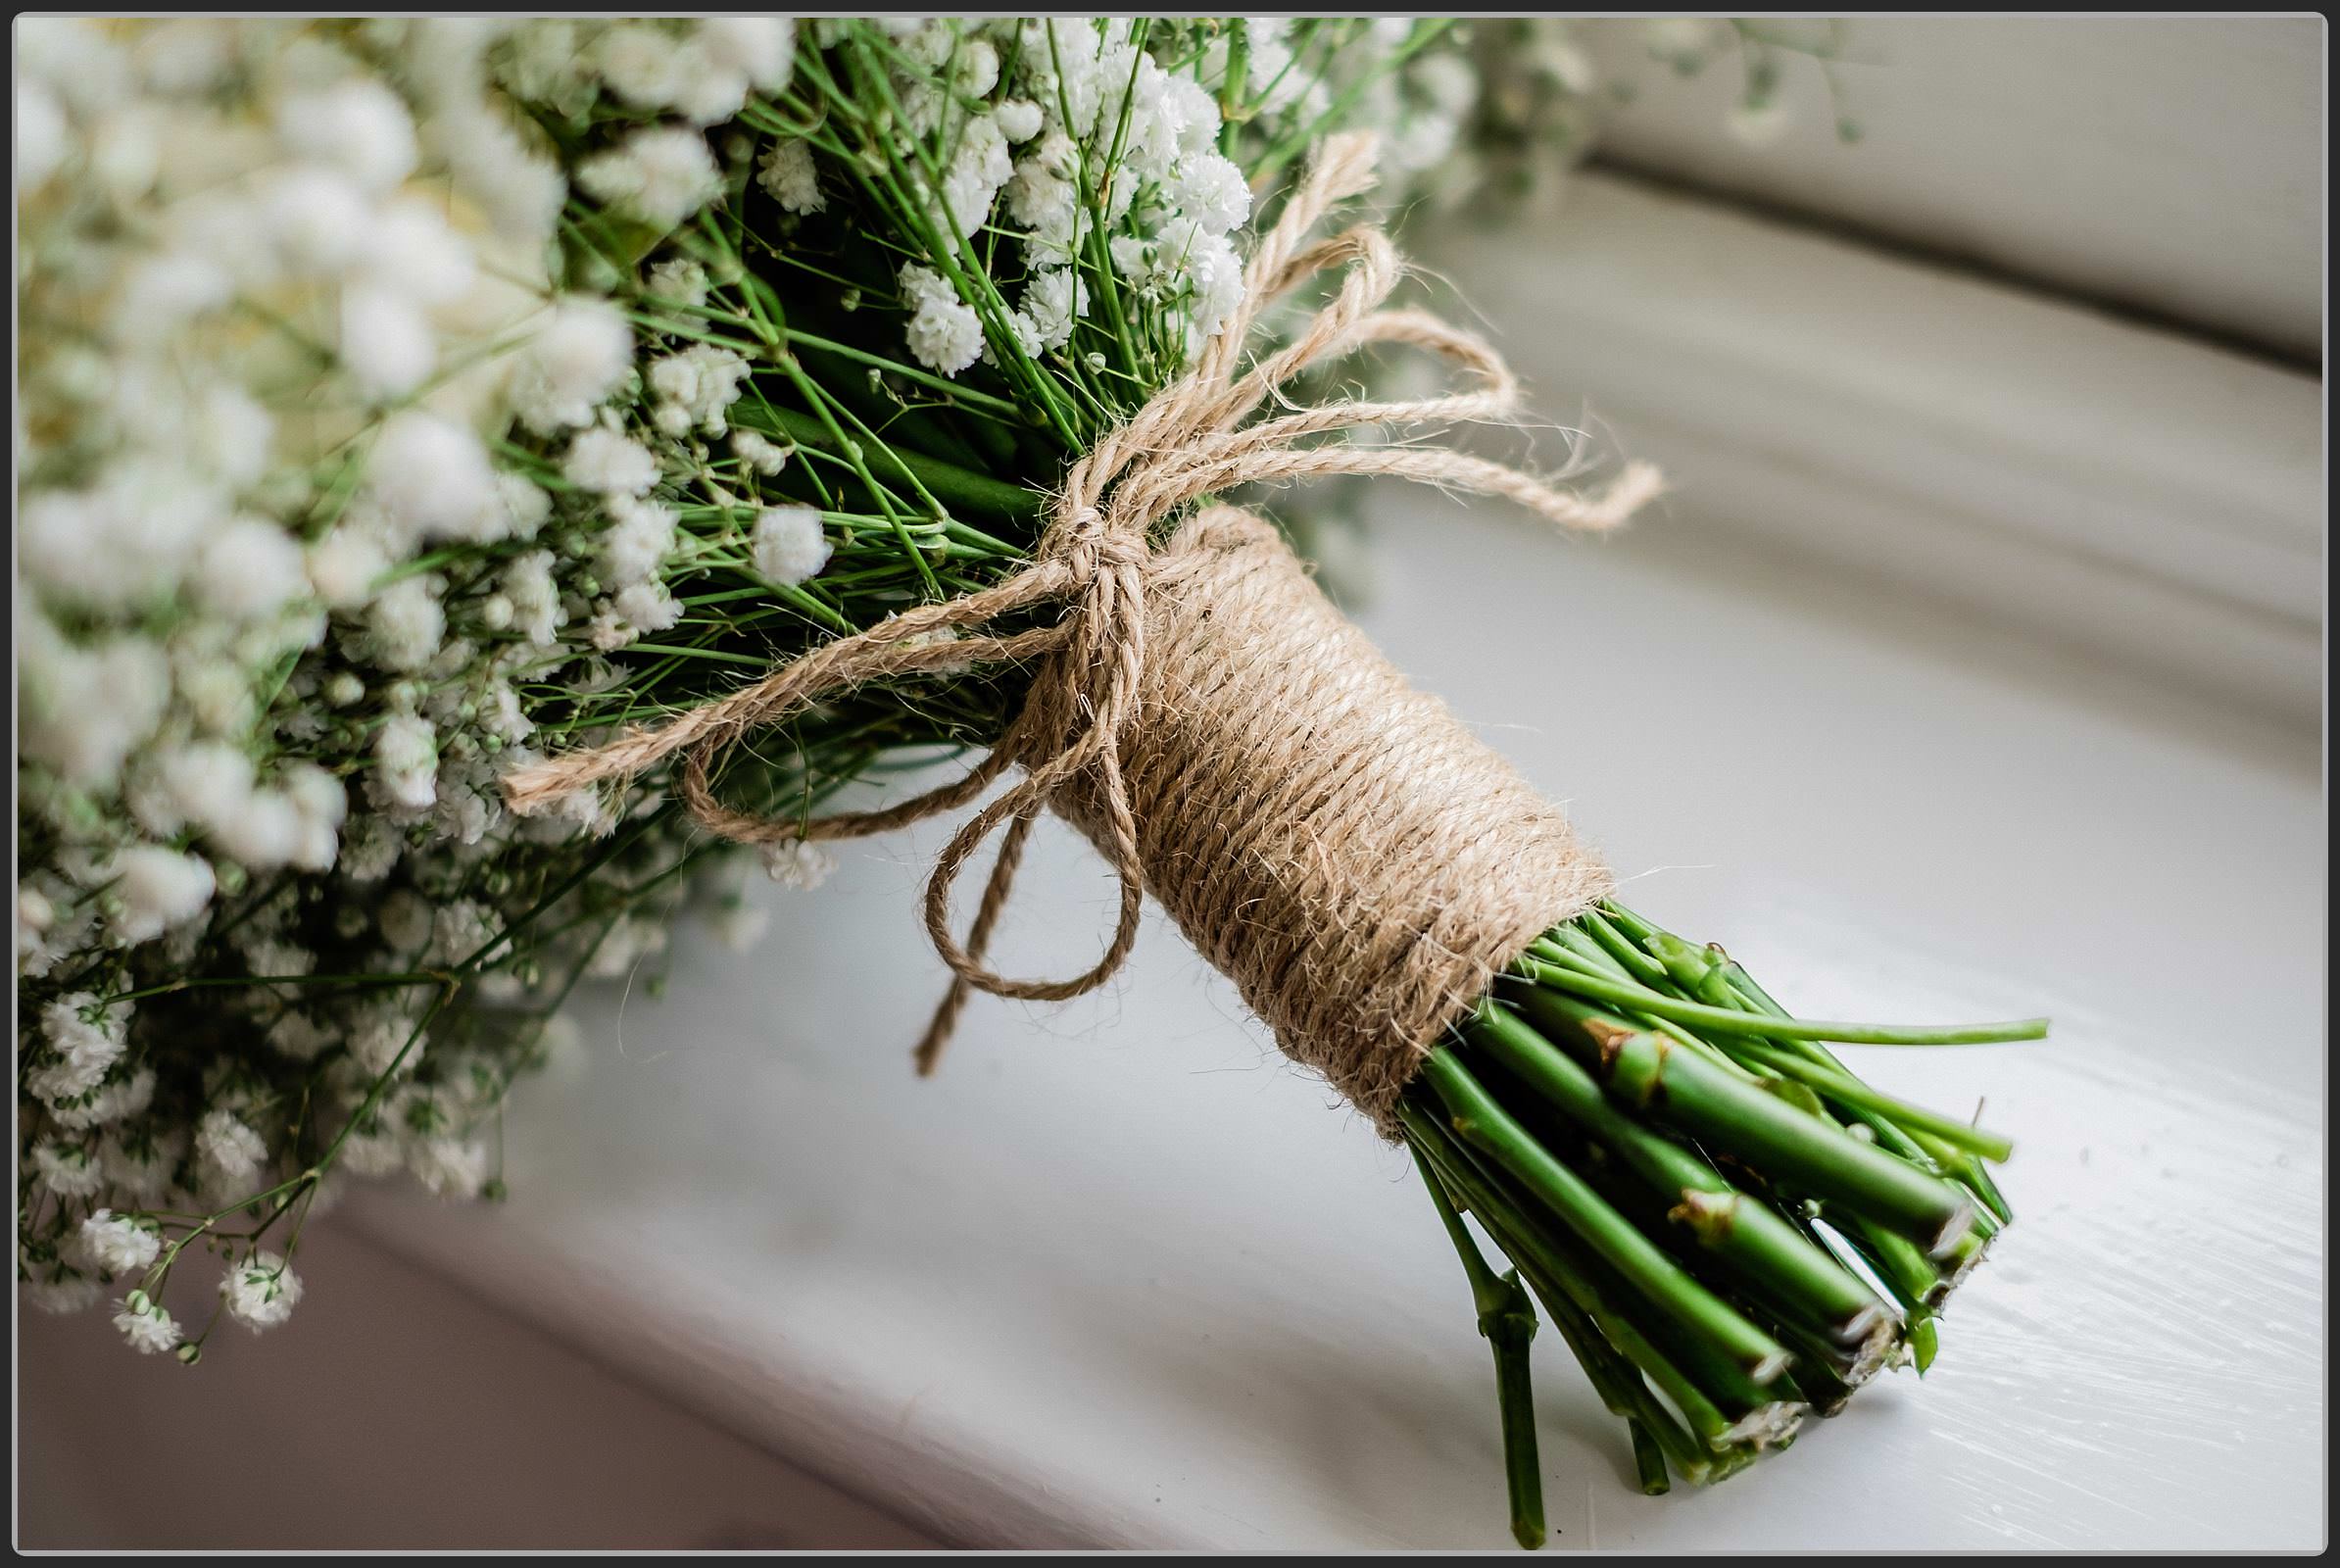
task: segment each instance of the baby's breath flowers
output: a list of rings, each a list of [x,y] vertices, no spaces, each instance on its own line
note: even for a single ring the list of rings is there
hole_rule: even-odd
[[[676,917],[693,908],[736,944],[760,934],[742,875],[812,887],[834,861],[802,842],[739,858],[688,828],[661,772],[523,820],[505,810],[500,782],[512,768],[708,699],[838,633],[998,581],[1023,564],[1066,466],[1185,372],[1240,302],[1246,236],[1314,143],[1348,124],[1381,128],[1395,200],[1483,185],[1488,163],[1577,132],[1595,85],[1564,24],[1385,19],[206,19],[24,21],[18,29],[19,465],[19,1286],[45,1310],[115,1304],[113,1323],[133,1349],[193,1362],[221,1315],[264,1331],[293,1314],[300,1235],[342,1174],[403,1175],[451,1200],[501,1191],[500,1121],[513,1081],[572,1045],[560,1010],[578,983],[658,973]],[[843,785],[999,737],[1018,699],[1014,672],[944,664],[828,705],[714,783],[745,809],[808,814]],[[216,1299],[180,1284],[193,1251],[218,1262]]]

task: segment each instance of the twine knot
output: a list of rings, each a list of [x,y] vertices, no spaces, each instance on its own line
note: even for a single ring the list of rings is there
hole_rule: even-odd
[[[1074,464],[1030,565],[995,587],[900,612],[866,631],[826,643],[726,698],[586,751],[547,760],[505,778],[506,800],[519,813],[682,753],[677,791],[690,812],[711,832],[748,844],[862,837],[970,804],[1016,763],[1025,774],[968,818],[938,857],[923,899],[926,931],[955,978],[917,1053],[921,1072],[931,1071],[971,988],[1018,1000],[1063,1001],[1098,987],[1121,967],[1135,942],[1146,876],[1140,825],[1125,768],[1126,740],[1148,671],[1148,599],[1218,560],[1209,549],[1157,549],[1156,526],[1196,500],[1243,485],[1345,473],[1386,475],[1508,498],[1569,528],[1612,528],[1658,491],[1655,469],[1633,463],[1598,497],[1579,497],[1502,464],[1433,445],[1368,446],[1315,439],[1360,426],[1508,420],[1519,412],[1518,381],[1487,341],[1418,310],[1382,308],[1404,270],[1386,234],[1367,224],[1310,243],[1308,236],[1328,209],[1373,184],[1373,138],[1348,134],[1329,139],[1247,263],[1242,300],[1190,370]],[[716,799],[709,779],[713,761],[748,733],[856,686],[984,662],[1038,661],[1026,701],[999,744],[961,777],[888,808],[797,821],[738,812]],[[1095,965],[1069,979],[1012,979],[983,958],[1038,814],[1077,801],[1076,818],[1114,869],[1121,893],[1113,934]],[[1300,372],[1375,342],[1420,347],[1457,367],[1469,384],[1440,395],[1389,402],[1344,399],[1299,406],[1282,394]],[[1295,339],[1238,375],[1238,362],[1260,312],[1300,281],[1341,268],[1340,287]],[[969,858],[994,834],[1002,835],[992,873],[963,946],[950,929],[950,893]],[[1061,608],[1051,624],[1003,635],[990,627],[1049,604]],[[1284,412],[1252,419],[1271,397]]]

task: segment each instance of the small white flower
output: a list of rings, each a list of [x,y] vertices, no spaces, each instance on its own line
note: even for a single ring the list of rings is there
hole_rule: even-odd
[[[808,506],[791,505],[761,510],[753,529],[753,554],[756,571],[769,581],[786,587],[801,584],[818,573],[831,559],[832,547],[822,527],[820,512]]]
[[[20,673],[20,744],[24,757],[50,765],[72,782],[93,788],[113,784],[128,755],[152,734],[170,698],[171,680],[167,657],[154,644],[136,636],[117,636],[81,649],[37,638],[34,626],[25,626]]]
[[[36,1276],[24,1282],[21,1288],[22,1298],[37,1309],[49,1314],[64,1315],[85,1310],[103,1298],[103,1290],[98,1281],[77,1274],[59,1274],[54,1276]]]
[[[158,334],[174,330],[193,318],[222,308],[234,298],[235,282],[227,270],[209,258],[172,249],[132,263],[122,279],[113,316],[117,330],[126,341],[141,333]]]
[[[1068,342],[1077,319],[1086,314],[1089,302],[1086,286],[1075,270],[1068,268],[1038,272],[1025,287],[1018,316],[1029,324],[1038,350],[1057,350]]]
[[[765,872],[773,881],[787,887],[806,891],[819,887],[835,871],[838,862],[833,855],[816,844],[802,840],[789,840],[760,847],[759,856]]]
[[[391,519],[426,539],[462,535],[475,526],[477,517],[498,500],[496,474],[477,436],[450,419],[418,410],[406,410],[386,418],[368,458],[368,490]]]
[[[667,431],[678,436],[696,424],[712,436],[726,433],[726,410],[739,398],[741,387],[751,373],[747,360],[731,350],[711,345],[697,345],[652,363],[647,375],[648,385],[661,403],[661,416],[670,409],[679,413],[682,428]]]
[[[612,25],[593,43],[592,64],[604,83],[617,96],[637,108],[656,110],[672,107],[688,89],[690,75],[698,61],[675,34],[652,22],[625,22]]]
[[[158,1233],[128,1218],[115,1215],[110,1209],[100,1208],[82,1221],[76,1234],[78,1251],[88,1264],[106,1275],[119,1276],[141,1272],[153,1263],[161,1250]]]
[[[298,840],[287,861],[303,869],[320,872],[331,868],[337,855],[338,831],[348,812],[347,793],[340,780],[327,770],[310,763],[296,763],[285,769],[280,779],[282,795],[293,810],[298,826]]]
[[[1197,329],[1206,336],[1214,334],[1242,301],[1243,289],[1243,263],[1224,236],[1204,236],[1196,243],[1187,262],[1192,276],[1193,296],[1190,307]]]
[[[591,618],[587,635],[592,647],[604,655],[618,652],[639,639],[640,631],[612,607],[606,606]]]
[[[272,614],[288,601],[305,595],[311,587],[300,544],[281,527],[264,519],[246,516],[235,518],[203,547],[194,580],[206,608],[235,620],[257,620]]]
[[[479,531],[472,536],[479,542],[492,542],[501,538],[533,539],[551,515],[551,495],[522,474],[505,470],[497,475],[497,503],[480,521]]]
[[[366,814],[355,818],[346,834],[336,863],[340,873],[351,881],[362,885],[379,882],[395,866],[404,847],[397,826],[380,815]]]
[[[488,1151],[478,1142],[449,1137],[420,1140],[408,1153],[409,1166],[423,1187],[442,1198],[466,1200],[476,1198],[486,1182],[489,1166]]]
[[[404,1160],[404,1152],[395,1136],[384,1132],[362,1131],[354,1131],[343,1141],[340,1165],[356,1175],[374,1177],[389,1175],[399,1169]]]
[[[230,1265],[220,1282],[219,1293],[228,1314],[256,1333],[283,1324],[303,1296],[303,1283],[278,1253],[258,1249],[244,1260]]]
[[[366,528],[346,523],[335,527],[308,549],[305,563],[309,580],[320,601],[330,609],[347,609],[366,603],[375,584],[390,568],[390,559],[381,541]]]
[[[554,558],[550,552],[539,550],[515,558],[507,566],[502,578],[503,593],[512,606],[513,627],[531,644],[550,646],[566,618],[552,572]]]
[[[676,546],[676,516],[669,509],[653,502],[619,498],[607,508],[616,523],[599,539],[598,566],[604,587],[615,592],[651,577]]]
[[[734,430],[729,440],[732,450],[746,467],[757,474],[768,477],[776,475],[785,468],[791,449],[780,446],[755,431]]]
[[[138,845],[119,853],[110,867],[122,909],[114,922],[115,935],[125,944],[145,942],[194,917],[209,904],[216,885],[212,867],[204,859],[155,845]]]
[[[219,742],[204,741],[169,748],[151,760],[151,787],[142,787],[135,810],[154,835],[167,838],[188,823],[211,825],[229,820],[242,810],[254,788],[253,765],[244,752]]]
[[[53,901],[39,888],[28,883],[22,883],[19,888],[16,909],[19,953],[21,957],[26,951],[28,943],[37,943],[57,920],[57,911]]]
[[[337,274],[359,261],[369,244],[372,212],[363,191],[344,173],[319,166],[293,166],[270,176],[262,193],[261,224],[282,266],[298,275]]]
[[[340,315],[340,360],[362,392],[373,400],[393,399],[414,389],[429,375],[437,361],[437,337],[424,314],[407,297],[386,288],[355,285],[343,290]]]
[[[59,1102],[47,1090],[48,1086],[40,1081],[44,1071],[54,1071],[54,1065],[27,1076],[27,1082],[34,1094],[51,1102],[51,1118],[62,1128],[77,1131],[106,1126],[143,1114],[151,1105],[157,1078],[151,1068],[140,1067],[125,1078],[114,1077],[84,1099]],[[106,1171],[107,1181],[117,1180],[109,1167]],[[99,1155],[102,1166],[106,1152],[102,1145]]]
[[[1028,100],[1012,99],[1000,102],[993,112],[1002,134],[1009,143],[1019,144],[1028,141],[1040,133],[1045,122],[1043,112],[1039,105]]]
[[[905,338],[913,358],[928,368],[952,376],[974,363],[984,347],[983,326],[973,308],[961,302],[951,284],[937,272],[912,263],[902,268],[900,282],[902,297],[912,313],[905,328]]]
[[[459,101],[441,104],[426,131],[433,150],[449,164],[455,190],[489,214],[497,229],[508,237],[536,245],[550,238],[567,190],[559,167],[533,152],[502,114],[482,103],[463,104]]]
[[[267,1156],[267,1148],[260,1135],[230,1110],[220,1106],[206,1113],[197,1126],[194,1142],[197,1154],[207,1167],[228,1183],[248,1182],[258,1175]]]
[[[662,583],[653,581],[630,586],[612,597],[610,609],[637,633],[646,634],[667,630],[679,620],[683,609]]]
[[[366,655],[385,669],[411,672],[425,667],[443,647],[446,625],[441,594],[444,581],[434,573],[403,577],[380,591],[366,610]]]
[[[563,459],[562,475],[570,484],[608,496],[641,496],[658,482],[658,463],[649,450],[615,430],[596,426],[579,432],[572,440]]]
[[[315,1059],[333,1039],[331,1034],[307,1014],[296,1010],[284,1013],[268,1029],[267,1039],[272,1048],[293,1060],[306,1061]]]
[[[125,1003],[102,1007],[95,994],[78,991],[52,1002],[42,1010],[42,1035],[67,1071],[56,1081],[64,1096],[79,1095],[98,1084],[123,1053],[131,1007]]]
[[[632,133],[621,146],[589,159],[576,170],[575,182],[585,193],[661,227],[672,227],[721,194],[722,180],[703,134],[676,126],[650,127]]]
[[[139,1296],[134,1306],[129,1299],[118,1301],[113,1323],[131,1347],[142,1354],[166,1353],[175,1349],[182,1338],[181,1328],[164,1307]]]
[[[77,1199],[94,1196],[104,1185],[104,1171],[85,1148],[45,1140],[32,1147],[31,1161],[34,1171],[49,1190],[61,1197]]]
[[[1181,161],[1169,191],[1170,206],[1207,233],[1224,234],[1240,226],[1249,215],[1251,193],[1241,170],[1230,160],[1212,151]]]
[[[724,17],[705,19],[700,24],[701,54],[732,63],[756,88],[766,93],[777,93],[786,87],[791,75],[795,52],[795,24],[790,19],[771,17]]]
[[[800,214],[818,213],[826,207],[808,143],[795,137],[778,140],[765,152],[757,173],[758,182],[787,212]]]
[[[376,766],[373,776],[393,804],[410,809],[426,809],[435,802],[438,750],[436,732],[426,720],[413,715],[394,715],[385,721],[375,737],[374,752]]]
[[[695,260],[681,258],[661,262],[651,268],[647,283],[647,292],[657,298],[696,308],[703,307],[709,293],[710,283],[705,268]]]
[[[443,306],[462,299],[477,282],[477,264],[469,244],[452,228],[434,203],[417,196],[400,196],[386,203],[377,214],[370,251],[362,263],[365,277],[374,288],[399,294],[423,306]]]
[[[617,390],[633,367],[633,331],[615,306],[607,301],[570,295],[558,304],[517,356],[511,390],[513,413],[529,428],[542,436],[592,421],[596,408]]]
[[[404,103],[380,81],[353,75],[321,90],[297,94],[278,101],[274,117],[278,139],[290,154],[334,167],[364,190],[378,193],[396,187],[414,170],[418,155],[414,124]]]

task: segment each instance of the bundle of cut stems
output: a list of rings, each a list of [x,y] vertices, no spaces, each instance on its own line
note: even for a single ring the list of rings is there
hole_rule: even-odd
[[[2041,1038],[2045,1019],[1940,1029],[1817,1022],[1793,1018],[1718,947],[1692,945],[1609,901],[1541,937],[1425,1062],[1399,1108],[1403,1132],[1465,1268],[1495,1361],[1514,1536],[1528,1547],[1545,1536],[1527,1357],[1538,1300],[1606,1406],[1627,1422],[1640,1489],[1662,1494],[1673,1472],[1694,1483],[1718,1481],[1791,1442],[1808,1414],[1832,1415],[1880,1369],[1910,1361],[1923,1373],[1935,1357],[1941,1306],[2013,1215],[1983,1164],[2010,1155],[2007,1139],[1886,1096],[1858,1079],[1823,1044],[1955,1045]],[[1498,1276],[1461,1218],[1467,1212],[1513,1266]]]

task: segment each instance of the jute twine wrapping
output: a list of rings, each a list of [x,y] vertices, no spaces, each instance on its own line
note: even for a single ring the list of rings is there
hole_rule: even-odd
[[[1389,1134],[1397,1095],[1432,1042],[1537,934],[1600,898],[1609,879],[1550,807],[1431,699],[1414,692],[1319,592],[1266,525],[1231,508],[1210,508],[1155,548],[1156,526],[1195,501],[1245,483],[1364,472],[1504,496],[1574,529],[1611,528],[1658,490],[1654,469],[1632,464],[1600,497],[1578,497],[1500,464],[1433,445],[1306,444],[1354,426],[1511,420],[1519,410],[1518,382],[1487,342],[1417,310],[1381,309],[1403,270],[1385,233],[1367,224],[1311,244],[1307,235],[1328,208],[1373,183],[1370,137],[1329,139],[1247,265],[1243,300],[1190,371],[1076,463],[1029,566],[993,588],[910,610],[792,661],[725,699],[507,776],[507,801],[520,813],[683,754],[676,786],[688,809],[709,830],[745,844],[865,837],[969,804],[1015,766],[1023,775],[973,813],[940,854],[923,901],[927,933],[956,978],[917,1054],[931,1070],[971,989],[1026,1000],[1068,1000],[1105,983],[1134,946],[1144,890],[1151,890],[1200,951],[1233,978],[1292,1058],[1320,1071]],[[739,813],[714,797],[711,764],[747,734],[861,685],[993,662],[1033,662],[1027,701],[999,744],[962,777],[891,808],[801,821]],[[1077,823],[1111,864],[1121,884],[1116,931],[1096,965],[1066,980],[1013,980],[983,960],[1035,818],[1050,808]],[[1403,343],[1446,359],[1475,383],[1440,397],[1294,406],[1282,391],[1300,371],[1372,343]],[[1293,341],[1239,375],[1239,358],[1261,310],[1301,280],[1340,268],[1340,287]],[[975,851],[996,832],[1002,842],[965,945],[950,929],[950,890]],[[1054,621],[1016,633],[990,629],[1055,606]]]
[[[1397,1097],[1425,1052],[1536,936],[1609,891],[1608,873],[1577,841],[1562,814],[1434,698],[1414,689],[1323,595],[1270,523],[1231,507],[1204,510],[1173,536],[1146,599],[1145,670],[1120,753],[1146,886],[1203,956],[1232,978],[1290,1057],[1320,1072],[1354,1105],[1389,1131]],[[1059,794],[1055,808],[1105,848],[1109,810],[1089,788]]]

